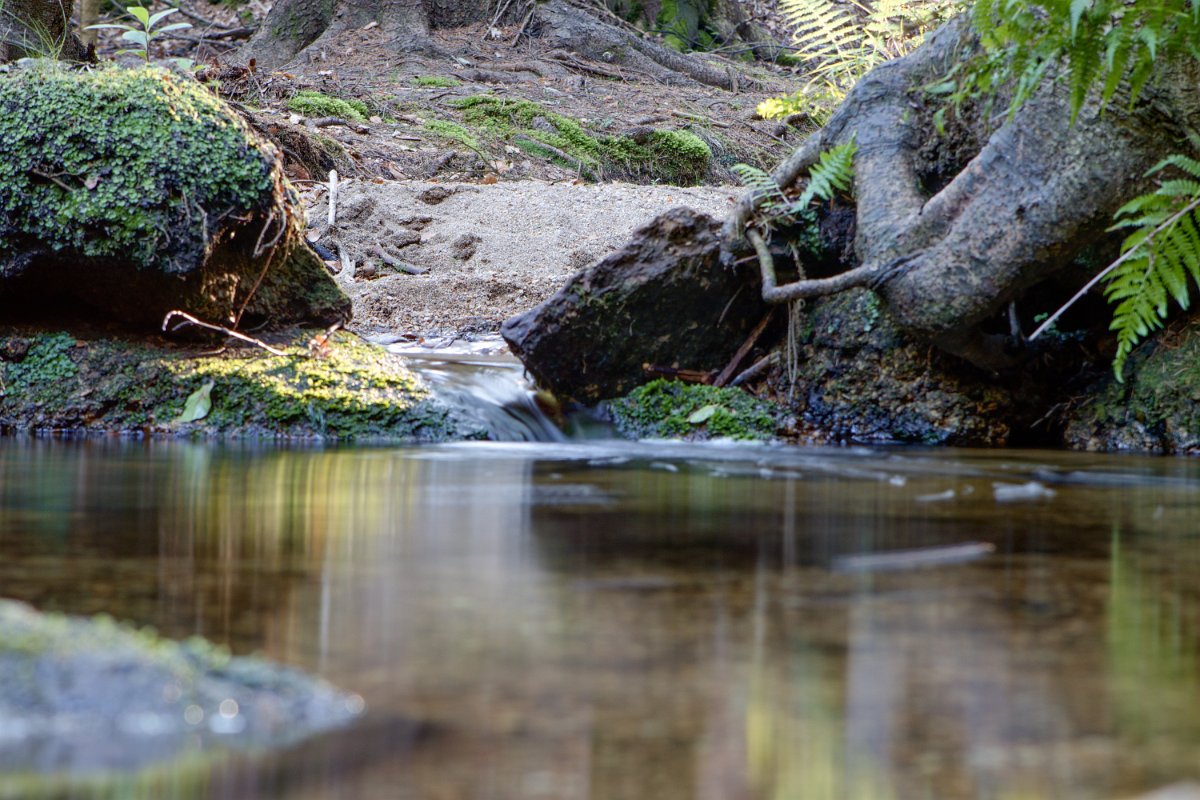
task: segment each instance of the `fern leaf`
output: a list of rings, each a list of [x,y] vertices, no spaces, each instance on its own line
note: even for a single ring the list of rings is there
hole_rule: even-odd
[[[777,201],[787,200],[781,189],[773,177],[762,169],[743,163],[733,165],[730,169],[738,178],[742,184],[751,190],[757,198],[773,198],[760,204],[765,211],[774,206]]]
[[[1162,183],[1156,193],[1165,197],[1191,197],[1200,195],[1200,181],[1189,179],[1177,179],[1165,181]]]
[[[1165,182],[1155,191],[1138,197],[1121,207],[1114,228],[1129,227],[1134,229],[1122,244],[1122,259],[1106,278],[1105,297],[1116,305],[1110,329],[1116,332],[1118,346],[1113,365],[1117,380],[1122,381],[1123,365],[1135,346],[1151,332],[1162,326],[1168,314],[1171,298],[1185,311],[1191,303],[1191,282],[1200,285],[1200,221],[1196,218],[1200,204],[1200,181],[1178,179]],[[1189,173],[1200,164],[1184,156],[1172,156],[1153,168],[1151,173],[1170,165]]]
[[[821,153],[817,164],[810,169],[808,184],[792,207],[793,213],[806,209],[814,198],[828,201],[833,199],[839,191],[849,192],[853,184],[853,159],[857,149],[857,143],[853,140],[834,147]]]
[[[1168,166],[1173,166],[1181,170],[1195,178],[1200,179],[1200,161],[1181,154],[1174,154],[1165,158],[1145,173],[1151,175],[1160,171]]]

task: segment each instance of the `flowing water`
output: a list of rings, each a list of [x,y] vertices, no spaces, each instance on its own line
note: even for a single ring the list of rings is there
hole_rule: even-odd
[[[320,450],[128,442],[0,439],[0,594],[70,614],[106,612],[176,637],[201,634],[240,653],[258,653],[320,674],[367,699],[368,711],[359,723],[280,752],[192,759],[97,783],[0,775],[0,796],[662,800],[1125,797],[1200,776],[1200,461],[1053,453],[791,448],[602,441],[482,443],[417,448]],[[452,361],[429,365],[450,388],[508,368],[494,360],[465,372]]]

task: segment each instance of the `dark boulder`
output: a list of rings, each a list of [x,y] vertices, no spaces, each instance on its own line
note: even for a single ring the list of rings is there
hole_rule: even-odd
[[[761,300],[755,269],[724,267],[718,262],[720,223],[688,208],[674,208],[637,230],[624,247],[572,277],[559,292],[537,307],[505,322],[500,332],[540,386],[564,397],[588,403],[623,395],[650,379],[645,366],[704,371],[721,370],[767,311]]]

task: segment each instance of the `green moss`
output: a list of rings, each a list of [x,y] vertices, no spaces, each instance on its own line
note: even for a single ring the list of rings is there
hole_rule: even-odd
[[[652,131],[639,141],[628,136],[591,133],[577,120],[553,112],[528,100],[500,98],[489,95],[477,95],[457,100],[452,104],[460,109],[467,125],[492,137],[512,142],[527,153],[561,163],[561,155],[529,143],[531,139],[568,155],[579,163],[560,165],[600,177],[624,177],[657,180],[686,185],[697,183],[702,179],[712,158],[711,150],[702,139],[688,131]]]
[[[312,117],[337,117],[357,121],[365,121],[370,115],[370,108],[360,100],[335,98],[314,90],[301,90],[288,101],[288,108],[297,113]]]
[[[418,76],[414,78],[412,82],[414,86],[424,88],[453,88],[461,85],[460,81],[451,77],[430,75],[428,76]]]
[[[0,74],[0,267],[32,239],[52,249],[93,257],[118,257],[170,272],[186,271],[189,255],[172,250],[171,241],[204,240],[208,215],[241,215],[254,210],[271,196],[272,168],[246,125],[210,92],[196,81],[157,67],[127,69],[112,67],[80,72],[48,65]]]
[[[1070,446],[1094,450],[1133,450],[1188,454],[1200,454],[1200,322],[1193,321],[1176,323],[1133,351],[1126,367],[1124,383],[1117,383],[1109,371],[1097,386],[1091,388],[1088,401],[1069,411],[1066,438]]]
[[[315,358],[308,350],[309,334],[298,335],[286,349],[287,356],[274,356],[258,349],[243,349],[212,356],[196,356],[170,349],[103,339],[80,344],[69,334],[55,333],[32,337],[0,336],[0,375],[6,391],[0,398],[0,425],[29,429],[137,431],[175,435],[192,434],[336,439],[441,440],[455,435],[448,410],[431,400],[428,389],[400,358],[343,332],[331,338],[327,355]],[[212,408],[203,421],[176,425],[188,396],[210,380]]]
[[[461,144],[478,153],[483,154],[482,144],[469,130],[454,122],[443,120],[431,120],[424,125],[425,129],[434,134],[444,139]]]
[[[611,403],[610,410],[618,431],[623,435],[635,438],[685,437],[690,438],[724,437],[743,440],[769,440],[773,437],[783,415],[782,410],[739,389],[713,387],[659,379],[642,386],[622,398]]]
[[[695,134],[687,131],[659,131],[652,132],[646,145],[646,154],[643,160],[654,174],[661,176],[669,181],[682,184],[699,183],[707,169],[712,156],[709,146]]]

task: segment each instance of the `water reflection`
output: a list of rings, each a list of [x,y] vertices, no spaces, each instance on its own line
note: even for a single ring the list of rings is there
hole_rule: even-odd
[[[195,633],[315,671],[367,698],[371,710],[361,727],[306,743],[292,751],[183,762],[70,793],[86,796],[217,797],[542,798],[936,798],[1120,797],[1200,774],[1200,476],[1192,462],[1042,454],[954,454],[613,445],[464,446],[405,450],[298,451],[7,440],[0,447],[0,593],[61,611],[113,613],[178,637]],[[848,556],[964,544],[990,544],[990,555],[917,569],[833,569]],[[40,776],[32,764],[24,776],[0,776],[0,796],[62,796],[61,777]],[[1048,490],[1013,502],[997,502],[995,484],[1022,485],[1032,480]]]

